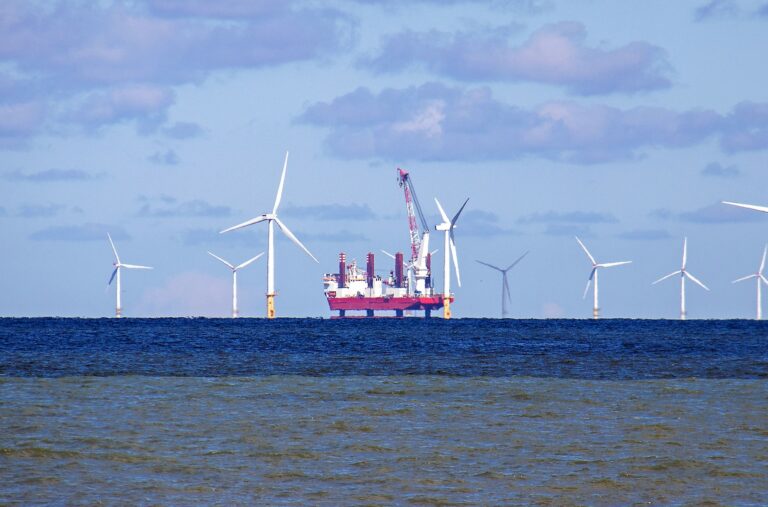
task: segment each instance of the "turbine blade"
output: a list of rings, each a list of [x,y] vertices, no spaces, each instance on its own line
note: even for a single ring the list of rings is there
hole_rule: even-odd
[[[529,251],[526,251],[525,253],[520,256],[520,257],[507,267],[504,271],[508,271],[518,264],[524,257],[528,255]]]
[[[575,238],[588,257],[592,264],[597,264],[594,258],[583,243],[578,237],[575,237]]]
[[[385,254],[387,256],[393,259],[395,259],[395,255],[391,254],[391,253],[382,249],[381,252]]]
[[[726,201],[722,201],[722,203],[734,206],[758,211],[768,213],[768,207],[739,203],[732,202]]]
[[[684,275],[696,283],[706,290],[709,291],[710,289],[700,281],[688,272],[686,271],[685,270]]]
[[[654,285],[664,280],[673,276],[681,273],[681,271],[679,270],[677,270],[653,282],[652,285]]]
[[[496,270],[503,273],[505,270],[502,269],[498,267],[482,261],[478,260],[476,260],[476,262]]]
[[[113,281],[116,275],[119,268],[116,267],[113,271],[109,280],[108,285],[109,287]]]
[[[276,216],[274,219],[278,226],[286,236],[294,242],[298,246],[309,256],[318,263],[319,262],[314,256],[298,239]]]
[[[287,167],[289,153],[290,152],[286,151],[285,159],[280,181],[273,209],[272,214],[276,214],[280,203],[281,202],[285,179]]]
[[[220,257],[216,255],[209,251],[207,253],[211,256],[223,263],[227,266],[232,269],[236,269],[235,268],[232,264]]]
[[[453,228],[459,217],[469,200],[469,198],[467,198],[457,213],[456,213],[451,221],[451,228]]]
[[[249,265],[253,262],[260,258],[260,257],[264,255],[264,252],[262,252],[250,259],[242,263],[233,269],[237,270],[241,269]]]
[[[110,244],[115,256],[115,258],[118,264],[120,263],[119,257],[115,246],[109,233],[107,233],[107,234]]]
[[[632,263],[632,261],[623,261],[619,262],[615,262],[598,264],[597,266],[606,268],[618,266]]]
[[[451,237],[449,243],[452,258],[455,270],[457,281],[458,286],[461,287],[461,282],[458,262],[456,246],[453,237]]]
[[[761,274],[759,275],[761,280],[767,285],[768,285],[768,279],[766,279],[766,277]]]
[[[684,270],[686,266],[687,260],[687,237],[685,237],[684,240],[684,244],[682,262],[682,269]]]
[[[267,219],[265,215],[260,216],[252,219],[237,225],[231,227],[224,230],[220,231],[220,234],[228,232],[255,224],[263,221]]]
[[[435,201],[437,205],[439,211],[444,223],[448,224],[450,221],[447,215],[443,209],[437,198],[434,198]]]
[[[753,278],[759,277],[761,275],[753,274],[752,275],[748,275],[732,281],[732,283],[735,283],[747,280]]]
[[[768,252],[768,245],[766,245],[764,249],[764,253],[763,254],[761,263],[760,267],[759,272],[760,273],[762,274],[764,270],[766,259],[766,255]]]
[[[583,295],[583,299],[585,299],[590,287],[592,280],[592,276],[590,276],[586,285]],[[593,271],[594,273],[594,270]]]
[[[125,264],[121,264],[121,268],[122,267],[130,269],[145,269],[150,270],[154,268],[152,267],[145,266],[139,265]]]

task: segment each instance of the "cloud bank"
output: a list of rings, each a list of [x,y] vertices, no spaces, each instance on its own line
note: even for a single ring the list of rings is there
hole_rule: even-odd
[[[299,122],[327,129],[326,147],[331,154],[340,158],[353,159],[377,158],[386,160],[459,161],[507,160],[530,156],[575,163],[598,163],[639,158],[652,148],[679,148],[697,145],[715,137],[726,152],[768,149],[768,104],[748,102],[739,103],[727,115],[711,110],[677,111],[661,107],[636,107],[625,109],[600,104],[569,101],[551,101],[527,109],[497,100],[488,88],[461,88],[432,82],[418,86],[399,89],[389,88],[377,93],[363,87],[330,101],[311,104],[299,118]]]
[[[215,2],[164,0],[140,0],[133,2],[85,2],[8,0],[0,3],[0,80],[0,146],[13,145],[41,132],[49,122],[72,123],[90,128],[128,121],[138,121],[141,128],[161,123],[174,99],[172,86],[201,82],[214,72],[262,68],[324,57],[348,46],[354,26],[347,16],[333,9],[305,7],[297,1]],[[196,135],[195,129],[178,125],[168,129],[169,136]],[[59,105],[71,101],[65,111]]]
[[[526,81],[562,86],[575,94],[588,95],[611,93],[629,93],[668,88],[671,83],[667,76],[670,67],[663,49],[645,42],[633,42],[615,49],[588,46],[586,28],[579,22],[561,22],[541,27],[519,46],[511,46],[508,39],[516,30],[516,26],[451,33],[438,31],[422,32],[406,31],[387,37],[378,56],[365,60],[364,64],[380,72],[400,71],[413,66],[420,66],[438,74],[465,81],[487,80],[500,81]]]

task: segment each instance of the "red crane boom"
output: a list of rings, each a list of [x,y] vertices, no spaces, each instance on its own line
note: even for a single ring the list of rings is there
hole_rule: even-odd
[[[402,169],[398,168],[398,180],[399,186],[403,188],[404,192],[409,226],[412,260],[417,261],[421,244],[421,237],[416,218],[416,212],[418,212],[421,223],[425,232],[429,229],[422,211],[411,179],[408,172]]]

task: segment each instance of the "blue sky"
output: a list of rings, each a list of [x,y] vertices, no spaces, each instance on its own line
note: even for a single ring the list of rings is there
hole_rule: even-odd
[[[729,282],[756,270],[768,235],[768,217],[718,204],[723,199],[767,205],[768,95],[765,50],[768,45],[768,2],[743,0],[622,2],[587,0],[426,0],[266,1],[138,0],[128,2],[8,2],[0,4],[0,311],[1,316],[112,316],[115,291],[104,292],[113,261],[105,235],[110,230],[124,262],[153,265],[155,271],[124,274],[124,312],[126,316],[229,315],[229,272],[205,253],[208,249],[233,262],[242,262],[265,248],[266,228],[258,226],[221,236],[216,232],[271,208],[285,151],[291,152],[281,217],[321,262],[317,265],[286,240],[277,241],[277,312],[284,316],[328,316],[320,276],[335,269],[339,250],[362,261],[368,251],[409,249],[403,195],[396,183],[396,167],[408,168],[430,220],[438,221],[432,197],[438,197],[450,213],[471,198],[456,234],[463,280],[453,312],[458,317],[499,316],[500,277],[473,260],[507,265],[528,249],[532,252],[510,274],[513,317],[590,317],[592,302],[581,298],[590,266],[573,237],[579,234],[599,261],[635,261],[601,274],[601,305],[605,317],[677,317],[679,286],[671,281],[651,287],[652,280],[679,268],[683,237],[689,237],[689,270],[713,290],[689,289],[690,318],[749,317],[754,314],[754,285]],[[262,258],[239,276],[241,315],[263,316],[267,266]],[[388,272],[391,266],[379,254],[378,267]]]

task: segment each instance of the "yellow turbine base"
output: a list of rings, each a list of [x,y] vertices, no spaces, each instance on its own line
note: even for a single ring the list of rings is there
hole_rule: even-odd
[[[276,296],[273,294],[267,294],[267,319],[271,319],[275,318],[274,297]]]
[[[452,314],[451,315],[450,304],[450,298],[446,297],[444,297],[443,302],[443,318],[446,319],[450,319]]]

